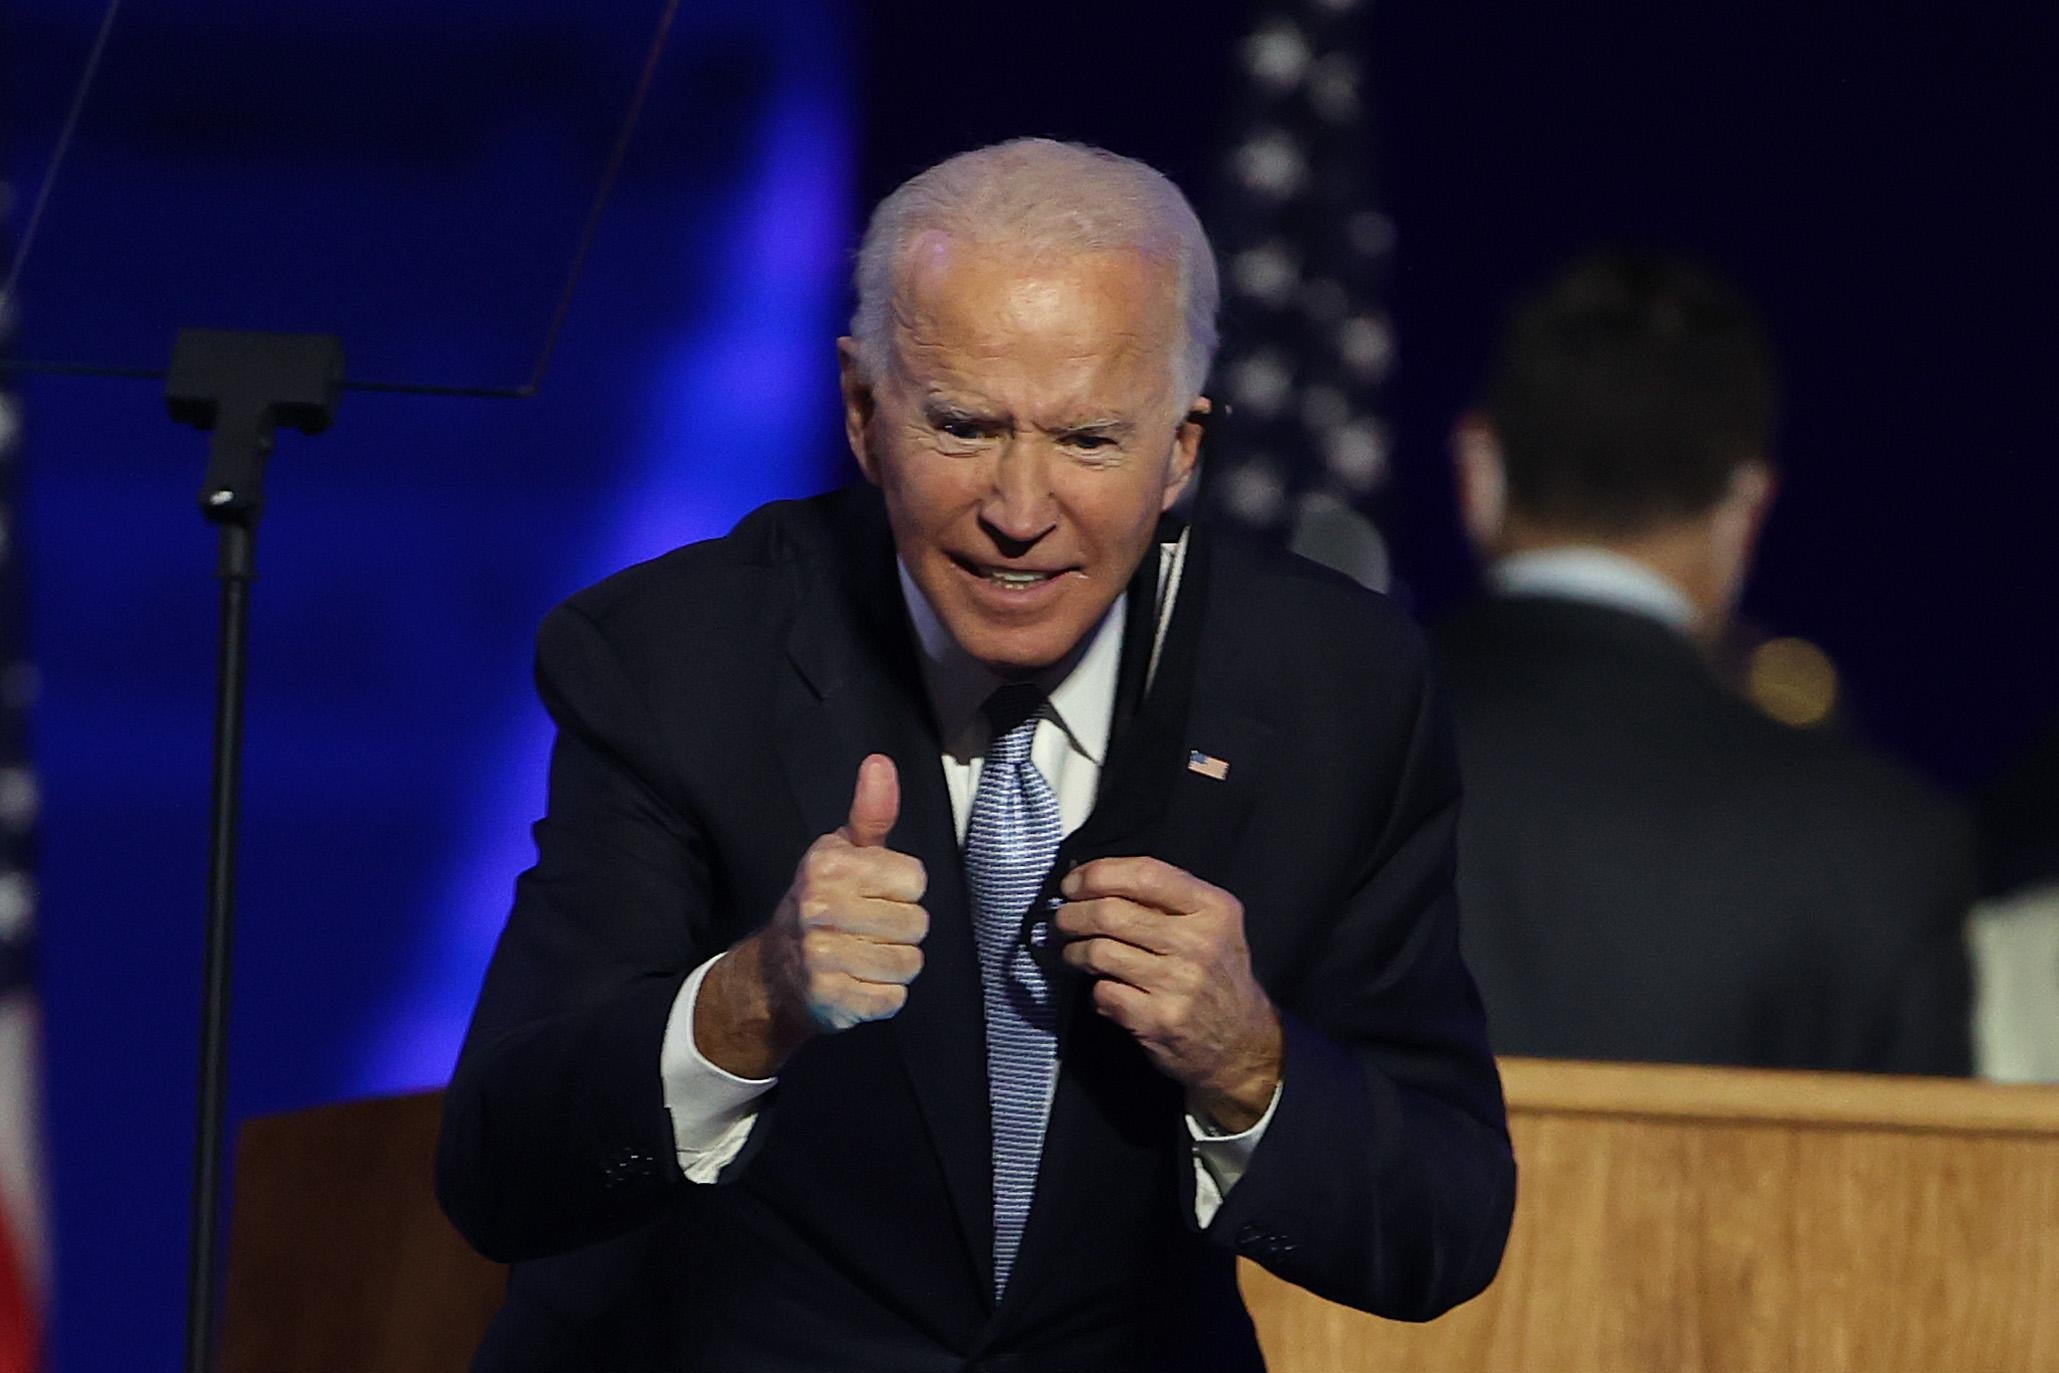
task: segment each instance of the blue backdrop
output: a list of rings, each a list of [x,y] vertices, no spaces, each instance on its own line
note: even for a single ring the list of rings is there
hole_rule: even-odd
[[[259,543],[231,1094],[236,1117],[441,1082],[448,1071],[539,802],[547,723],[528,686],[533,629],[555,599],[623,564],[718,531],[761,500],[818,489],[840,469],[832,344],[843,308],[853,155],[842,19],[820,0],[712,4],[686,5],[545,390],[531,401],[460,401],[349,394],[329,435],[281,438]],[[216,604],[212,534],[194,508],[204,443],[167,422],[154,385],[37,378],[24,392],[33,649],[43,671],[35,742],[45,782],[41,946],[57,1263],[51,1367],[73,1371],[170,1366],[181,1339]],[[390,239],[384,223],[438,200],[439,130],[396,124],[367,156],[345,111],[329,111],[226,166],[205,165],[224,114],[212,80],[251,55],[244,31],[278,19],[248,5],[130,7],[193,63],[174,91],[111,82],[96,101],[48,224],[50,260],[29,278],[28,310],[86,312],[107,294],[82,240],[203,243],[213,223],[280,183],[324,187],[338,241]],[[574,224],[657,5],[579,19],[573,5],[445,6],[429,19],[540,46],[534,136],[474,172],[452,233],[534,239],[532,274],[485,304],[435,282],[404,289],[419,263],[394,264],[396,323],[373,342],[381,370],[518,380],[569,241],[531,231]],[[9,17],[16,167],[32,166],[100,6],[16,0]],[[329,101],[404,92],[431,40],[403,8],[362,4],[307,17],[332,26],[360,11],[366,29],[294,80]],[[259,323],[275,292],[259,271],[245,292],[224,285],[207,322]],[[438,70],[441,109],[462,108],[464,81],[503,82],[502,67]]]

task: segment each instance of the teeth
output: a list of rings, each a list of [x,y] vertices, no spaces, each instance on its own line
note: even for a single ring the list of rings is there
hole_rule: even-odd
[[[1000,570],[989,570],[986,574],[989,579],[1007,586],[1025,586],[1034,584],[1048,579],[1051,574],[1032,572],[1020,572]]]

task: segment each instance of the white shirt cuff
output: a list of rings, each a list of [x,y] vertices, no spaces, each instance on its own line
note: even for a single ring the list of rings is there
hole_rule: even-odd
[[[1277,1110],[1284,1082],[1277,1084],[1267,1108],[1258,1121],[1243,1131],[1233,1134],[1220,1134],[1190,1112],[1185,1118],[1193,1149],[1196,1187],[1195,1194],[1196,1222],[1204,1229],[1211,1223],[1224,1200],[1248,1167],[1259,1142]]]
[[[693,1038],[694,1010],[699,990],[710,968],[723,956],[718,954],[695,969],[681,987],[668,1017],[661,1048],[660,1068],[664,1103],[671,1117],[678,1166],[690,1181],[712,1184],[721,1170],[740,1153],[758,1117],[757,1102],[776,1084],[777,1078],[753,1079],[738,1077],[707,1060],[699,1050]]]

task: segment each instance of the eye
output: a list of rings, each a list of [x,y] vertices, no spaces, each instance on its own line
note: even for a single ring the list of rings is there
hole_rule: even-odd
[[[1067,437],[1064,442],[1069,446],[1082,451],[1094,452],[1116,447],[1116,440],[1111,435],[1100,433],[1078,433]]]
[[[978,422],[964,418],[946,417],[935,422],[935,427],[946,436],[963,441],[973,441],[982,437],[982,427]]]

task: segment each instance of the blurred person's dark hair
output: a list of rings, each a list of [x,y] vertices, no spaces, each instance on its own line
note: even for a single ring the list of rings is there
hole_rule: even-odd
[[[1773,353],[1756,313],[1738,291],[1707,267],[1664,253],[1612,249],[1582,257],[1524,300],[1508,322],[1483,407],[1500,441],[1510,511],[1544,526],[1616,537],[1702,513],[1723,499],[1734,471],[1744,462],[1768,462],[1776,407]]]

